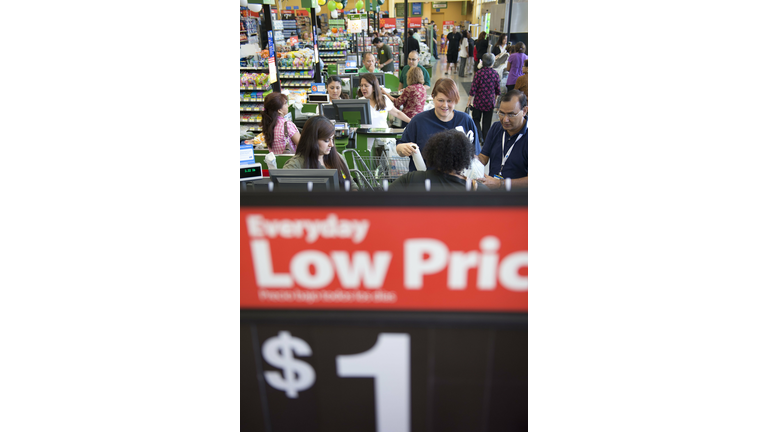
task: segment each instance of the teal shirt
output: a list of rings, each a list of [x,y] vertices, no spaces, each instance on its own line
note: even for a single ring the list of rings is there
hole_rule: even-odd
[[[399,75],[399,80],[403,87],[403,88],[407,87],[407,73],[410,68],[407,64],[401,71]],[[424,78],[424,86],[430,86],[430,76],[426,69],[421,65],[417,65],[421,68]]]

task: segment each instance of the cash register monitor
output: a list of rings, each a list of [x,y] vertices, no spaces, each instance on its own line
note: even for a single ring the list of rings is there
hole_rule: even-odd
[[[351,80],[351,88],[355,89],[359,88],[360,84],[360,75],[352,75]],[[385,86],[385,82],[384,73],[374,73],[372,74],[376,77],[380,87],[384,87]]]
[[[319,104],[319,111],[320,115],[325,117],[331,120],[338,120],[337,118],[336,107],[330,102],[326,104]]]
[[[308,191],[307,184],[312,181],[313,187],[312,191],[336,191],[340,190],[339,183],[338,170],[334,169],[273,169],[269,172],[271,181],[273,182],[275,191]]]
[[[370,102],[366,99],[347,99],[345,100],[333,100],[332,103],[336,110],[336,120],[340,122],[347,122],[356,125],[371,125],[371,111]]]

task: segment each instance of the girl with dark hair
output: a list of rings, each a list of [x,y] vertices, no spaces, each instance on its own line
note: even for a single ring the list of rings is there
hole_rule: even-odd
[[[329,97],[332,100],[349,99],[349,95],[342,92],[342,80],[338,76],[334,75],[330,76],[326,84]]]
[[[487,38],[486,39],[487,33],[485,32],[481,32],[475,45],[475,53],[474,57],[475,61],[479,68],[481,63],[480,63],[484,54],[488,53],[488,48],[489,42]]]
[[[359,99],[368,99],[371,106],[371,123],[373,128],[387,128],[387,116],[389,114],[406,122],[410,122],[410,118],[396,108],[392,102],[384,96],[377,79],[373,74],[368,73],[360,75],[360,85],[358,92]]]
[[[429,169],[425,171],[416,171],[410,172],[400,177],[391,184],[390,190],[407,189],[423,190],[425,180],[429,178],[432,190],[451,191],[466,191],[466,178],[460,173],[471,165],[474,154],[473,146],[466,135],[456,130],[449,129],[434,135],[426,142],[423,153],[424,160]],[[472,180],[472,190],[488,191],[490,189],[482,183]]]
[[[262,116],[262,129],[265,143],[270,151],[275,154],[291,153],[295,153],[295,148],[300,139],[300,134],[297,127],[292,122],[285,119],[284,117],[288,112],[288,97],[280,93],[272,92],[265,98],[264,109]]]
[[[492,53],[498,58],[502,53],[502,52],[506,52],[506,48],[507,36],[505,33],[496,43],[493,47],[492,49]]]
[[[285,163],[282,169],[338,169],[340,183],[343,187],[345,180],[350,180],[350,190],[358,190],[358,186],[352,178],[346,163],[336,150],[334,144],[335,127],[331,121],[321,116],[313,116],[306,122],[294,156]]]
[[[509,73],[506,84],[508,91],[514,89],[517,78],[523,75],[522,69],[528,57],[525,53],[526,47],[523,42],[517,42],[513,48],[513,52],[509,56],[507,70]]]

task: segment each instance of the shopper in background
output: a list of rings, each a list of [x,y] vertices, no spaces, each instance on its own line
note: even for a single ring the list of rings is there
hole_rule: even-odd
[[[360,86],[358,93],[359,99],[368,99],[371,106],[371,124],[373,128],[387,128],[387,118],[388,114],[407,122],[411,122],[411,119],[394,106],[392,102],[384,96],[376,78],[373,74],[368,73],[360,76]]]
[[[342,92],[342,80],[338,76],[334,75],[329,77],[326,85],[327,87],[327,92],[329,96],[330,100],[349,99],[349,95]]]
[[[401,69],[399,76],[399,86],[398,90],[402,90],[408,86],[407,79],[407,74],[409,70],[413,67],[418,67],[422,72],[424,79],[423,84],[428,87],[430,84],[430,76],[426,69],[421,65],[419,63],[419,55],[417,51],[413,51],[408,54],[408,64]]]
[[[517,77],[524,75],[522,70],[524,63],[529,57],[525,54],[526,48],[524,42],[517,42],[514,46],[508,60],[507,70],[509,73],[506,83],[508,91],[514,89]]]
[[[495,56],[490,53],[485,53],[482,58],[482,63],[473,80],[469,94],[470,98],[468,102],[468,106],[472,106],[472,117],[478,129],[482,132],[483,143],[489,131],[493,117],[493,111],[497,97],[500,93],[500,78],[496,71],[491,68],[495,60]]]
[[[523,92],[527,98],[529,97],[528,92],[528,60],[526,60],[522,69],[524,75],[518,77],[516,81],[514,89]]]
[[[459,57],[460,61],[458,69],[458,77],[465,77],[465,69],[467,61],[468,53],[468,45],[469,47],[468,35],[466,31],[463,31],[461,35],[462,37],[459,49]]]
[[[489,175],[479,181],[492,189],[500,187],[506,178],[511,178],[513,186],[528,186],[528,175],[527,154],[528,148],[527,99],[524,93],[517,90],[510,90],[502,97],[498,113],[500,121],[492,125],[478,159],[485,165],[489,165]]]
[[[396,99],[389,95],[385,94],[393,103],[397,107],[403,106],[402,112],[407,116],[411,118],[423,111],[426,99],[426,88],[424,85],[424,75],[421,68],[413,67],[408,70],[407,75],[407,86],[400,96]],[[412,52],[409,56],[413,54]]]
[[[358,73],[361,74],[378,72],[382,72],[375,67],[376,62],[376,58],[373,53],[369,52],[365,52],[363,55],[363,65],[358,69]]]
[[[382,71],[387,72],[394,72],[394,58],[390,47],[377,37],[373,39],[372,43],[376,48],[378,56],[379,65]]]
[[[304,126],[302,134],[296,149],[296,154],[285,163],[282,169],[334,169],[338,170],[340,185],[344,186],[344,180],[350,180],[350,190],[357,191],[358,187],[352,178],[346,163],[336,150],[334,144],[335,128],[331,121],[321,116],[316,116],[309,119]]]
[[[480,67],[482,58],[488,51],[489,40],[486,38],[487,34],[486,32],[481,32],[475,45],[475,54],[474,58],[479,69]]]
[[[475,123],[467,113],[453,110],[460,99],[458,87],[454,81],[448,78],[440,78],[434,83],[431,94],[433,98],[435,108],[416,115],[405,129],[399,143],[396,147],[399,156],[411,156],[414,152],[412,145],[416,144],[421,150],[432,135],[447,129],[455,129],[465,134],[474,145],[476,154],[480,152],[479,135]],[[412,160],[409,167],[411,172],[417,170]]]
[[[431,21],[431,26],[429,30],[429,38],[431,39],[432,43],[432,52],[434,59],[438,59],[437,49],[438,45],[437,37],[436,28],[434,21]]]
[[[403,59],[402,53],[403,49],[403,42],[399,35],[398,30],[396,29],[394,30],[393,31],[393,39],[396,46],[398,58],[398,64],[402,65],[403,63],[402,59]]]
[[[295,124],[283,117],[288,114],[289,108],[287,96],[281,93],[272,92],[265,98],[264,109],[262,116],[262,129],[265,142],[269,150],[275,154],[294,153],[301,136]]]
[[[408,36],[406,43],[406,48],[405,53],[409,53],[414,50],[420,53],[420,45],[418,41],[415,37],[415,31],[412,29],[408,31],[409,38]]]
[[[493,47],[491,52],[498,58],[502,53],[504,51],[506,51],[506,44],[507,38],[506,34],[499,39]]]
[[[431,185],[430,190],[441,191],[466,191],[466,178],[460,174],[465,169],[469,167],[475,154],[472,145],[467,136],[456,130],[446,130],[432,136],[426,143],[422,152],[425,163],[430,169],[423,171],[413,171],[401,176],[391,184],[390,189],[395,190],[401,189],[410,190],[425,190],[425,180],[429,178]],[[489,191],[488,187],[482,183],[472,180],[472,190]]]
[[[471,35],[471,31],[468,30],[467,33],[468,47],[467,51],[468,53],[467,62],[467,66],[465,70],[465,74],[472,74],[474,71],[475,59],[474,61],[475,49],[475,41]]]
[[[440,54],[442,55],[446,54],[446,36],[444,33],[442,36],[441,34],[440,50]]]
[[[459,53],[459,46],[461,42],[461,35],[458,30],[458,27],[454,27],[454,32],[450,33],[447,37],[448,44],[446,57],[448,66],[444,74],[452,73],[456,72],[456,64]]]

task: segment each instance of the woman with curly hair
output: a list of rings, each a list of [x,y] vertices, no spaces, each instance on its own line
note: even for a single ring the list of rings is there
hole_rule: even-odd
[[[465,169],[470,167],[474,154],[473,146],[466,135],[456,130],[446,130],[432,136],[427,142],[424,149],[423,157],[428,168],[428,171],[416,171],[410,172],[400,177],[390,186],[390,190],[400,190],[404,189],[421,190],[425,188],[425,180],[430,180],[431,190],[450,191],[466,191],[466,178],[460,174]],[[472,190],[490,191],[486,185],[472,180]]]

